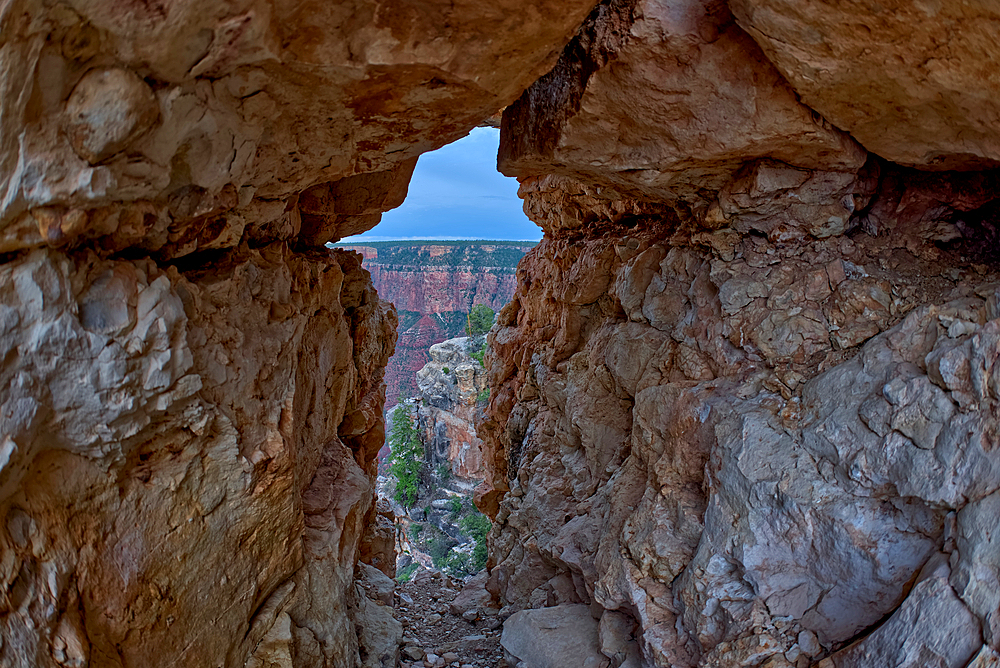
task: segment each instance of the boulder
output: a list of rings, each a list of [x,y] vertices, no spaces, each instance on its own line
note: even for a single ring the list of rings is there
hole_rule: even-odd
[[[598,622],[593,618],[588,605],[563,605],[549,608],[520,611],[510,616],[504,623],[501,643],[505,650],[532,668],[608,668],[610,660],[601,653],[598,635]]]
[[[1000,131],[995,120],[1000,112],[1000,82],[987,64],[1000,59],[1000,8],[988,2],[909,2],[902,0],[874,3],[856,0],[832,3],[821,0],[732,0],[729,4],[739,23],[757,42],[805,104],[879,156],[906,165],[927,169],[982,169],[1000,166]]]

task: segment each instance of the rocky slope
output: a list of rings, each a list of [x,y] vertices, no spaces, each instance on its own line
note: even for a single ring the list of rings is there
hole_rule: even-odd
[[[417,374],[420,404],[418,408],[419,422],[432,467],[446,466],[454,476],[468,480],[482,480],[484,476],[482,454],[482,442],[476,434],[474,423],[477,408],[483,404],[488,396],[486,372],[482,364],[470,355],[486,345],[482,336],[450,339],[432,346],[429,351],[431,359]]]
[[[473,305],[483,304],[497,311],[509,302],[516,288],[516,266],[525,253],[536,244],[515,242],[381,242],[370,245],[341,245],[364,255],[364,267],[371,272],[373,284],[381,297],[396,306],[400,321],[396,351],[386,369],[387,396],[394,401],[398,396],[413,397],[419,393],[415,376],[430,360],[428,349],[436,343],[465,334],[466,317]]]
[[[504,112],[499,169],[520,179],[526,211],[546,230],[546,239],[521,262],[518,291],[489,338],[490,405],[478,431],[492,455],[479,504],[495,516],[490,588],[514,609],[592,603],[602,619],[627,613],[647,666],[892,667],[989,665],[997,660],[997,564],[986,520],[1000,493],[1000,355],[999,172],[976,170],[995,165],[999,127],[959,110],[982,92],[967,83],[979,71],[975,59],[936,61],[995,31],[992,9],[899,8],[846,2],[833,9],[761,0],[723,2],[605,2],[593,13],[558,65]],[[962,172],[921,172],[901,166],[962,168]]]

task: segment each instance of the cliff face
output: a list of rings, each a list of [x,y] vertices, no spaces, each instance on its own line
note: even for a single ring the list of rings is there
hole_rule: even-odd
[[[424,442],[427,447],[431,466],[446,465],[455,477],[472,480],[483,480],[482,442],[476,434],[474,420],[480,398],[487,394],[487,376],[485,368],[475,359],[470,356],[476,346],[484,344],[483,337],[459,337],[431,346],[429,353],[431,360],[417,374],[420,404],[418,410],[419,422],[424,432]]]
[[[142,2],[13,0],[0,9],[0,461],[0,666],[375,666],[394,659],[362,631],[378,617],[352,582],[358,553],[386,567],[373,501],[374,457],[383,441],[383,369],[396,341],[395,310],[378,297],[356,253],[326,250],[323,243],[368,229],[404,197],[416,156],[462,136],[550,68],[591,3],[535,2],[414,10],[409,3],[332,3],[229,0]]]
[[[604,3],[592,14],[557,66],[503,113],[500,170],[520,178],[526,212],[546,230],[546,239],[521,262],[517,293],[489,337],[490,405],[478,431],[491,455],[479,503],[498,520],[491,537],[491,589],[513,608],[595,603],[610,626],[626,611],[647,665],[663,666],[979,666],[997,658],[996,559],[983,520],[1000,499],[1000,361],[998,171],[973,171],[994,163],[997,128],[956,110],[976,88],[964,84],[977,66],[952,60],[947,80],[921,76],[929,31],[953,37],[945,52],[963,49],[958,35],[980,35],[968,21],[997,17],[992,10],[892,11],[849,2],[832,9],[762,1],[730,3],[637,1]],[[844,78],[864,61],[860,97]],[[961,167],[965,172],[917,172],[884,159],[927,168]],[[804,105],[810,101],[839,120],[839,130]],[[899,107],[888,100],[933,98],[934,104]],[[915,38],[892,41],[904,22]],[[930,131],[953,115],[955,127]]]
[[[519,178],[526,209],[547,235],[519,269],[517,293],[491,335],[489,412],[478,430],[488,468],[479,503],[497,518],[489,586],[511,608],[581,602],[602,615],[595,664],[634,660],[637,642],[645,665],[795,668],[981,667],[1000,661],[1000,560],[995,542],[1000,494],[1000,274],[998,10],[989,3],[739,0],[514,0],[448,3],[229,0],[9,0],[0,11],[0,666],[377,666],[395,659],[366,629],[392,626],[352,581],[359,553],[389,571],[384,516],[372,509],[375,452],[382,443],[382,370],[394,344],[394,310],[378,298],[356,254],[328,251],[323,244],[370,228],[403,199],[417,155],[458,138],[503,107],[500,169]]]
[[[386,369],[387,396],[393,401],[399,396],[409,397],[418,395],[416,373],[431,360],[428,351],[431,346],[447,339],[465,334],[466,316],[474,304],[485,304],[497,312],[511,299],[516,287],[516,265],[535,244],[511,242],[449,242],[436,244],[432,242],[382,242],[371,246],[347,245],[342,247],[360,252],[364,257],[364,266],[371,272],[373,284],[381,297],[395,305],[400,318],[399,337],[395,353]]]

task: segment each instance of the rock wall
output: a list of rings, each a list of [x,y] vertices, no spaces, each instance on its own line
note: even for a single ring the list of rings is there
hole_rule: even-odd
[[[933,41],[944,55],[998,34],[986,7],[899,9],[862,3],[787,3],[706,1],[610,0],[594,10],[555,68],[503,113],[499,167],[519,179],[526,210],[547,235],[520,265],[518,291],[489,336],[490,404],[478,430],[488,449],[486,482],[477,498],[493,517],[490,587],[511,610],[588,603],[612,625],[624,613],[633,619],[645,666],[892,667],[988,665],[997,658],[995,564],[986,518],[1000,488],[1000,380],[999,172],[986,170],[999,126],[982,122],[970,99],[980,94],[977,59],[925,60]],[[916,171],[901,164],[963,171]]]
[[[512,101],[553,63],[593,3],[541,0],[418,7],[406,2],[222,0],[138,2],[17,0],[0,5],[0,529],[0,666],[380,666],[381,647],[360,646],[356,626],[374,617],[352,581],[359,548],[376,562],[380,529],[373,503],[374,458],[383,440],[383,370],[395,344],[396,312],[378,297],[356,253],[326,250],[324,243],[368,229],[403,199],[417,155],[456,139]]]
[[[511,608],[595,602],[605,628],[635,627],[646,664],[662,666],[983,666],[998,661],[996,509],[998,489],[998,172],[997,12],[987,3],[736,0],[534,0],[447,3],[230,0],[11,0],[0,5],[0,621],[0,664],[15,666],[347,666],[379,663],[387,648],[360,647],[357,625],[375,617],[352,582],[356,555],[378,552],[378,509],[372,509],[373,460],[382,439],[382,370],[395,342],[393,309],[378,299],[356,255],[328,251],[323,244],[370,228],[404,197],[417,156],[455,139],[505,106],[499,167],[520,179],[526,210],[548,236],[523,264],[516,298],[491,336],[489,413],[478,431],[489,449],[481,505],[497,517],[490,586]]]
[[[477,346],[484,343],[482,336],[450,339],[432,346],[429,351],[431,359],[417,374],[417,382],[420,390],[418,409],[418,422],[424,433],[423,440],[429,456],[429,464],[434,468],[440,465],[448,466],[452,475],[468,480],[482,480],[484,476],[483,467],[482,442],[476,434],[474,422],[477,410],[482,403],[481,399],[486,393],[487,374],[482,364],[470,356]]]
[[[394,402],[399,396],[412,397],[419,395],[416,375],[431,359],[428,350],[431,346],[451,338],[464,335],[468,313],[474,304],[485,304],[497,312],[509,302],[516,289],[516,267],[522,257],[535,244],[511,242],[490,243],[486,242],[381,242],[374,245],[343,245],[364,255],[364,266],[372,273],[372,281],[382,298],[396,305],[400,320],[396,351],[386,368],[387,397]]]

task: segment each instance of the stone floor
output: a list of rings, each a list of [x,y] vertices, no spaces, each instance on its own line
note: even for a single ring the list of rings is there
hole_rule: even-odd
[[[502,623],[495,608],[474,606],[462,601],[456,606],[455,600],[464,583],[437,572],[420,570],[412,581],[397,584],[394,600],[394,615],[403,625],[404,636],[400,656],[399,668],[507,668],[500,642]]]

